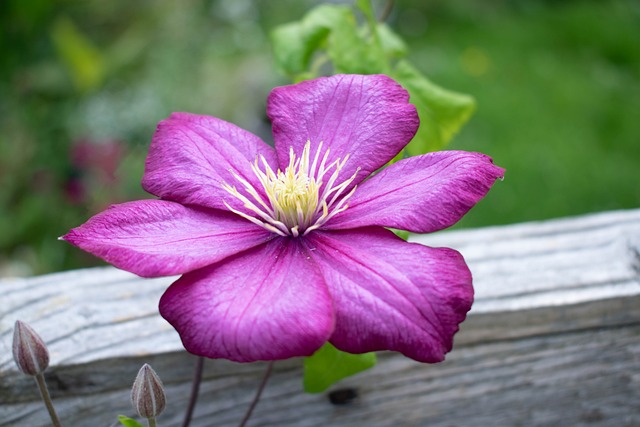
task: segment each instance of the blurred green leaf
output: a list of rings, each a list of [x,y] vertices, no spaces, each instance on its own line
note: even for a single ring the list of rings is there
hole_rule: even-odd
[[[272,34],[275,57],[279,67],[296,82],[317,77],[321,63],[312,60],[314,54],[323,50],[333,66],[333,73],[370,74],[386,74],[396,79],[410,94],[412,103],[417,107],[421,122],[421,126],[412,142],[392,162],[407,156],[412,156],[443,149],[469,118],[475,109],[475,100],[470,96],[446,90],[431,82],[407,61],[399,59],[406,55],[407,49],[402,39],[383,23],[377,22],[369,0],[356,0],[356,6],[365,17],[366,24],[359,26],[353,8],[335,5],[323,5],[312,10],[300,21],[278,27]]]
[[[121,69],[144,58],[144,53],[151,42],[148,36],[149,28],[143,23],[137,23],[129,28],[109,45],[102,54],[104,59],[106,69],[104,73],[110,75],[120,73]]]
[[[320,47],[337,21],[341,21],[349,9],[341,6],[321,5],[311,11],[300,21],[282,25],[272,31],[271,38],[276,62],[279,68],[292,79],[296,81],[296,76],[305,72],[309,69],[313,53]]]
[[[416,106],[420,119],[420,127],[412,142],[406,147],[407,155],[412,156],[422,154],[427,152],[439,150],[445,147],[462,126],[470,117],[475,108],[475,100],[470,96],[443,89],[430,81],[407,61],[401,60],[390,75],[395,79],[410,93],[410,102]]]
[[[364,32],[358,26],[353,11],[349,8],[343,8],[343,12],[335,22],[328,39],[327,52],[333,63],[335,73],[366,74],[389,73],[389,65],[381,46],[374,31]]]
[[[70,19],[63,17],[57,20],[53,26],[51,33],[52,40],[60,57],[67,68],[76,89],[81,92],[86,92],[94,89],[100,86],[103,81],[105,74],[105,69],[103,57],[99,50],[93,44],[76,26]]]
[[[317,77],[321,61],[312,62],[314,53],[323,50],[332,62],[334,73],[345,73],[368,74],[389,72],[389,67],[382,45],[373,31],[366,34],[359,28],[351,7],[332,5],[322,5],[312,10],[300,21],[277,27],[271,35],[274,54],[277,66],[294,81]]]
[[[304,358],[304,378],[303,382],[305,392],[310,393],[320,393],[342,379],[360,372],[375,366],[377,359],[375,353],[356,354],[352,354],[340,351],[329,343],[327,343],[310,357]]]
[[[360,32],[368,43],[374,45],[368,50],[375,50],[376,54],[384,58],[384,51],[379,35],[379,28],[381,24],[378,22],[375,15],[371,4],[371,0],[356,0],[356,6],[362,13],[366,19],[367,25],[362,28]],[[385,66],[389,65],[385,60]],[[361,31],[366,29],[369,31]]]
[[[375,26],[376,20],[371,4],[370,0],[356,0],[355,4],[358,9],[363,13],[368,22],[370,26]]]
[[[394,59],[405,57],[408,52],[408,49],[402,38],[398,35],[384,23],[378,24],[377,32],[383,50],[387,58]]]
[[[118,417],[118,421],[123,425],[126,427],[144,427],[144,425],[135,420],[130,418],[123,415],[119,415]]]

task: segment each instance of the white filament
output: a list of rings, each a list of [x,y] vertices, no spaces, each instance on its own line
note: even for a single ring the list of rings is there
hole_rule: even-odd
[[[296,158],[293,148],[290,149],[290,161],[284,171],[273,171],[263,156],[257,157],[251,168],[262,186],[267,197],[266,201],[248,181],[231,171],[236,179],[244,188],[246,195],[239,192],[235,186],[224,183],[224,189],[242,202],[244,207],[253,214],[245,213],[231,207],[224,201],[229,210],[258,225],[281,236],[303,236],[320,227],[337,214],[349,208],[346,202],[356,190],[355,185],[349,193],[341,197],[344,191],[355,178],[360,168],[349,178],[337,184],[339,174],[350,156],[339,158],[327,165],[330,149],[326,150],[320,159],[323,142],[319,143],[317,150],[311,162],[310,149],[310,141],[306,141],[300,158]],[[260,162],[264,170],[260,169]]]

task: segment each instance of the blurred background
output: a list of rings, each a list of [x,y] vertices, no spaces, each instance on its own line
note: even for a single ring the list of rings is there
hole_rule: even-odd
[[[139,0],[82,1],[78,0],[0,0],[0,276],[30,275],[100,264],[98,260],[56,239],[110,204],[147,197],[140,186],[146,151],[156,124],[175,110],[219,116],[270,140],[270,128],[264,114],[266,97],[273,86],[290,83],[275,70],[270,51],[269,31],[277,25],[297,20],[319,2],[308,0]],[[449,89],[474,95],[479,109],[449,147],[486,153],[507,170],[506,178],[456,227],[475,227],[544,219],[607,210],[640,207],[640,2],[633,0],[597,0],[468,2],[463,0],[397,0],[387,22],[405,39],[410,49],[409,59],[433,81]],[[374,0],[374,5],[381,10],[383,1]]]

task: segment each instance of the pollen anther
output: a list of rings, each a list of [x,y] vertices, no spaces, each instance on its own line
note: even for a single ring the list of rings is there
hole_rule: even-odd
[[[274,172],[263,156],[259,156],[251,166],[266,195],[266,201],[253,185],[233,171],[230,171],[244,189],[245,194],[239,192],[235,186],[224,183],[223,188],[242,203],[247,212],[232,208],[228,203],[224,202],[229,210],[258,225],[279,235],[297,237],[319,228],[337,214],[348,208],[347,201],[357,187],[353,186],[347,194],[343,194],[359,172],[359,167],[350,178],[338,183],[339,174],[350,156],[339,158],[327,164],[330,152],[328,148],[321,157],[323,143],[319,142],[317,150],[311,161],[310,152],[310,141],[307,141],[300,156],[298,158],[291,147],[289,163],[284,171],[278,170]]]

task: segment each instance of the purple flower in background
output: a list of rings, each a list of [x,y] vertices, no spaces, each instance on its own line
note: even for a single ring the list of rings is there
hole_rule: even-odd
[[[146,277],[182,274],[167,290],[160,301],[160,313],[177,329],[187,350],[198,355],[244,362],[310,355],[328,341],[340,350],[356,353],[390,349],[422,362],[438,362],[451,348],[454,335],[472,305],[473,293],[470,273],[461,255],[452,249],[428,247],[403,241],[385,227],[421,233],[437,231],[455,223],[485,195],[503,171],[483,154],[454,151],[437,152],[405,159],[373,174],[403,149],[416,133],[420,121],[406,91],[387,76],[338,75],[274,89],[268,99],[267,113],[273,124],[275,150],[254,135],[220,119],[177,112],[158,125],[146,163],[143,188],[161,200],[143,200],[113,206],[67,234],[64,239],[118,267]]]

